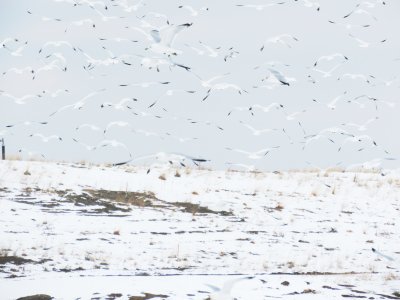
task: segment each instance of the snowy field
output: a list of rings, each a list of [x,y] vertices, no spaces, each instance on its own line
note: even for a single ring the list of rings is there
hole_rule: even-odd
[[[9,299],[38,294],[45,294],[58,299],[329,299],[355,298],[376,299],[400,299],[400,228],[398,222],[400,211],[400,171],[332,170],[318,170],[265,173],[165,167],[148,168],[129,166],[113,167],[109,166],[23,161],[1,161],[0,166],[0,281],[1,299]]]

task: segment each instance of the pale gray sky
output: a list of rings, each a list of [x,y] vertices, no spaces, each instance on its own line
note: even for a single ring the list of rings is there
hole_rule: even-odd
[[[384,160],[400,156],[400,143],[395,130],[399,128],[400,38],[398,34],[400,1],[388,0],[384,6],[380,1],[319,0],[320,11],[316,9],[317,1],[310,0],[288,1],[261,9],[237,5],[277,3],[272,1],[141,1],[134,1],[2,0],[0,4],[0,39],[7,46],[0,49],[0,79],[0,135],[6,139],[8,153],[17,153],[19,149],[27,149],[23,157],[28,158],[28,151],[43,154],[49,160],[87,160],[95,162],[118,162],[129,158],[129,151],[134,158],[157,152],[175,152],[210,159],[209,165],[215,168],[226,168],[228,162],[250,165],[266,170],[300,168],[312,166],[346,166],[382,158],[384,167],[399,167],[399,160]],[[171,47],[180,52],[173,60],[191,68],[190,73],[179,67],[159,66],[159,71],[141,66],[143,58],[168,58],[149,49],[153,42],[146,36],[154,29],[177,25],[186,23],[193,23],[177,35]],[[234,84],[246,91],[239,94],[235,89],[213,90],[204,102],[209,87],[203,87],[198,75],[204,80],[223,74],[227,75],[212,82]],[[91,93],[103,90],[87,100],[81,109],[68,108],[50,116],[61,107],[75,103]],[[88,151],[84,145],[98,146],[104,140],[117,140],[127,147],[100,147]],[[289,86],[274,82],[268,67],[278,71],[291,81]],[[117,103],[125,97],[139,99],[125,104],[122,109],[100,106],[106,102]],[[97,65],[88,72],[84,68],[93,60],[104,61],[112,57],[115,62],[108,65]],[[253,152],[277,146],[268,154],[255,159],[241,151]],[[120,83],[171,82],[147,87],[136,86],[120,87]],[[285,107],[267,112],[257,109],[257,105],[266,107],[275,102]],[[317,58],[336,53],[343,53],[348,59],[338,56],[331,60],[323,59],[314,67]],[[47,121],[47,125],[31,125],[5,126],[27,121]],[[76,51],[66,45],[42,47],[49,41],[67,41]],[[103,130],[113,121],[126,121],[130,126],[112,126],[104,135]],[[53,139],[44,143],[35,133],[46,136],[59,135],[63,141]],[[283,37],[285,43],[265,42],[283,34],[288,34],[297,38]],[[22,69],[29,66],[36,72],[34,81],[29,70],[18,74],[12,68]],[[102,129],[97,131],[86,127],[75,129],[86,122]],[[42,95],[21,100],[25,104],[20,104],[12,96],[20,98],[26,95]],[[251,127],[257,129],[275,129],[270,132],[253,133]],[[344,134],[328,132],[325,128],[340,128]],[[51,70],[37,70],[52,63],[58,66]],[[361,136],[359,142],[345,141],[352,136]],[[352,74],[362,74],[367,79],[351,78]],[[320,138],[311,139],[313,134],[322,133]],[[333,69],[328,77],[316,69],[326,72]],[[136,41],[115,41],[117,37]],[[168,90],[175,90],[171,96],[166,94]],[[9,36],[19,41],[8,41]],[[234,50],[233,56],[224,60]]]

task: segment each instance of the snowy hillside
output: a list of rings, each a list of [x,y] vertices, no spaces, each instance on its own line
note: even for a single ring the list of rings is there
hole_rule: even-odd
[[[14,299],[27,295],[45,294],[58,299],[168,299],[340,299],[344,298],[398,299],[400,290],[400,229],[398,223],[400,211],[400,173],[396,171],[361,171],[321,170],[298,172],[277,172],[265,173],[162,167],[148,169],[144,167],[124,166],[118,167],[76,164],[23,161],[1,161],[0,166],[0,275],[1,299]]]

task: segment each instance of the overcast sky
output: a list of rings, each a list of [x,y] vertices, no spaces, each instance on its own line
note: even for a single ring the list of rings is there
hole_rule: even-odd
[[[396,131],[400,126],[399,92],[400,38],[398,33],[400,4],[398,0],[376,1],[320,1],[306,0],[274,2],[270,1],[158,1],[4,0],[0,2],[0,39],[3,43],[0,53],[0,136],[5,138],[8,154],[19,154],[25,158],[43,155],[47,160],[117,162],[134,158],[133,163],[152,163],[140,157],[160,152],[179,153],[211,160],[206,165],[219,169],[242,164],[265,170],[339,166],[344,167],[373,160],[388,168],[399,167],[400,140]],[[176,55],[168,55],[156,50],[166,35],[180,24],[191,24],[177,33],[170,48]],[[151,30],[159,30],[162,40],[157,44],[150,35]],[[289,85],[280,83],[270,69],[280,73]],[[123,98],[136,98],[116,107],[104,103],[118,104]],[[219,75],[223,76],[210,82],[214,89],[201,83]],[[76,103],[83,99],[84,104],[57,111],[62,107]],[[125,146],[106,146],[107,141],[117,141]],[[115,121],[127,122],[127,126],[107,125]],[[62,137],[47,141],[39,135]],[[148,87],[140,86],[141,82],[156,82]],[[81,124],[95,125],[101,130],[94,130]],[[258,9],[251,4],[272,4]],[[231,88],[221,89],[221,83],[231,84]],[[45,43],[66,41],[58,46]],[[318,58],[340,53],[330,59]],[[189,67],[189,71],[170,62]],[[31,125],[19,124],[31,120]],[[253,155],[244,152],[259,152]]]

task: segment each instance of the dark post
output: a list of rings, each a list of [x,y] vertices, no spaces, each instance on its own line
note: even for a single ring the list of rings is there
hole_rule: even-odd
[[[2,140],[2,160],[5,160],[5,147],[4,138],[2,138],[1,142]]]

